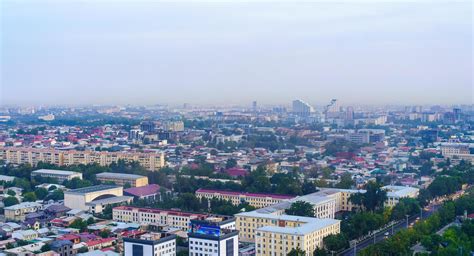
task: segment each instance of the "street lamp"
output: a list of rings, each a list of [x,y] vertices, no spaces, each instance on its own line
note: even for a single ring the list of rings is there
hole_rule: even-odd
[[[409,215],[406,215],[406,227],[408,230],[408,219]]]

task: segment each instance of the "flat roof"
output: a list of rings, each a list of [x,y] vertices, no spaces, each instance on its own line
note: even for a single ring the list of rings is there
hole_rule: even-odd
[[[104,178],[123,179],[128,179],[132,180],[133,179],[137,179],[147,177],[145,176],[132,174],[118,173],[106,172],[102,172],[104,173],[100,173],[96,174],[96,177],[99,178]]]
[[[77,174],[81,174],[80,172],[76,172],[63,170],[43,169],[37,169],[39,170],[32,171],[32,173],[39,174],[47,174],[62,175],[67,176]]]
[[[266,198],[266,197],[278,199],[290,199],[295,197],[296,196],[281,194],[260,193],[236,192],[236,191],[217,190],[213,189],[203,189],[201,188],[196,191],[196,193],[212,193],[228,195],[234,195],[252,197],[259,197]]]
[[[385,186],[381,188],[387,191],[387,196],[392,197],[406,197],[414,193],[420,192],[419,191],[419,189],[417,188],[405,186],[396,186],[388,185],[390,186]]]
[[[154,214],[164,213],[172,215],[181,216],[187,217],[194,216],[202,218],[206,218],[210,216],[209,214],[203,214],[197,213],[185,212],[173,210],[169,210],[154,208],[145,208],[129,206],[118,206],[113,208],[113,210],[114,210],[135,211],[149,213],[156,213]]]
[[[327,227],[336,224],[340,222],[340,220],[332,219],[324,219],[310,218],[313,219],[313,220],[302,225],[298,227],[287,227],[269,226],[265,226],[257,229],[257,231],[269,232],[286,234],[295,235],[305,235]]]
[[[63,192],[66,194],[68,193],[83,194],[90,193],[105,190],[115,189],[118,188],[122,188],[121,186],[111,185],[95,185],[97,186],[83,187],[85,188],[74,189],[67,191]]]

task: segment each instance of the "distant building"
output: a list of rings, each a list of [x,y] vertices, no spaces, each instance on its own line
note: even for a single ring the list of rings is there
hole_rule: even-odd
[[[143,131],[148,132],[152,132],[154,131],[156,126],[154,122],[150,121],[143,121],[140,125],[140,129]]]
[[[9,182],[13,182],[15,178],[16,177],[12,176],[0,175],[0,181]]]
[[[301,100],[294,100],[292,103],[292,112],[296,115],[304,117],[308,117],[309,116],[314,112],[314,108],[312,106],[305,102]]]
[[[161,188],[159,185],[155,184],[149,184],[149,185],[124,189],[124,195],[131,196],[138,200],[146,200],[150,201],[161,200],[161,196],[160,192]]]
[[[238,256],[238,251],[239,239],[237,230],[229,229],[225,228],[214,222],[200,221],[191,221],[191,227],[188,233],[189,247],[189,256],[198,256],[202,255],[217,256],[223,255],[230,256]]]
[[[28,148],[6,147],[0,147],[0,160],[13,164],[29,164],[35,167],[40,162],[48,163],[60,166],[64,166],[84,164],[98,164],[102,166],[107,166],[120,160],[124,160],[130,162],[135,161],[145,168],[151,171],[154,171],[159,169],[165,165],[164,153],[113,152],[106,152],[66,150],[68,151],[60,150]]]
[[[50,245],[51,250],[59,254],[59,256],[66,256],[75,255],[75,251],[73,248],[73,244],[71,241],[65,240],[54,240]]]
[[[148,177],[139,175],[132,174],[118,173],[105,172],[97,174],[96,173],[96,178],[98,181],[105,182],[111,182],[115,183],[115,185],[123,186],[128,183],[131,187],[139,187],[143,186],[148,185]]]
[[[165,131],[180,132],[184,131],[184,122],[182,121],[166,121],[168,122],[164,122],[163,126],[163,130]]]
[[[37,177],[37,176],[45,178],[52,178],[57,180],[60,184],[64,182],[66,180],[70,180],[74,178],[78,178],[81,179],[83,178],[82,173],[70,171],[60,170],[43,169],[39,169],[31,172],[31,177]]]
[[[453,159],[466,160],[464,161],[474,162],[474,154],[471,154],[471,148],[473,144],[465,143],[441,143],[440,146],[441,152],[443,156],[443,157]]]
[[[220,190],[204,189],[198,189],[195,194],[199,198],[206,198],[210,200],[214,198],[220,199],[227,200],[231,201],[233,205],[238,205],[243,202],[247,202],[250,205],[259,208],[265,207],[287,200],[294,198],[295,196],[288,195],[274,194],[255,193],[239,192]]]
[[[176,255],[176,236],[168,234],[163,234],[158,237],[156,236],[150,237],[150,239],[123,238],[124,255],[137,256],[153,256],[157,255],[162,256],[172,256]]]

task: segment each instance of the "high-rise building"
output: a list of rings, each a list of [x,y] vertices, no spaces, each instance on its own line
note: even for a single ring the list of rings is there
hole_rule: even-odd
[[[252,111],[256,112],[257,110],[257,101],[253,101],[252,104]]]
[[[294,114],[300,116],[305,117],[309,116],[314,112],[314,108],[312,106],[305,102],[301,100],[294,100],[292,103],[292,110]]]

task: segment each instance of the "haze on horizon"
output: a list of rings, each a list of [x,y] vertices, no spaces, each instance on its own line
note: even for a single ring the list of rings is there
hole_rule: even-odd
[[[254,100],[269,104],[287,103],[294,99],[300,98],[311,103],[326,104],[332,97],[348,104],[472,104],[474,100],[472,73],[472,1],[398,2],[345,1],[337,3],[326,1],[299,3],[279,1],[249,3],[233,1],[220,3],[133,1],[19,1],[7,0],[1,2],[0,104],[155,104],[159,103],[224,104],[249,104]]]

